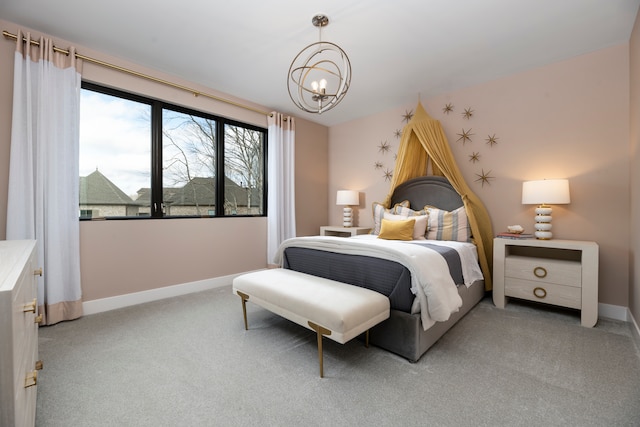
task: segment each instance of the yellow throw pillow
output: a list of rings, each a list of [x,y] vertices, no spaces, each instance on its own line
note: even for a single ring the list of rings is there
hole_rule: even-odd
[[[387,220],[397,221],[400,220],[414,219],[415,221],[413,235],[413,240],[424,240],[427,238],[425,237],[428,223],[428,215],[411,216],[397,215],[392,214],[388,212],[385,212],[383,218]]]
[[[399,220],[392,220],[382,219],[381,224],[381,229],[378,238],[390,240],[412,240],[414,231],[415,219]]]

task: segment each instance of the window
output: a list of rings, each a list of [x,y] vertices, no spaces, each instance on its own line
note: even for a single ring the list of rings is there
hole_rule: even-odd
[[[266,130],[261,128],[181,107],[84,82],[81,93],[80,140],[80,218],[135,218],[246,216],[264,216],[266,212]]]

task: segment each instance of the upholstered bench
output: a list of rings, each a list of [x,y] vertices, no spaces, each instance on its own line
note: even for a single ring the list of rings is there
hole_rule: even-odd
[[[322,337],[326,336],[335,341],[343,344],[366,331],[366,343],[368,347],[368,329],[389,317],[390,309],[389,299],[380,293],[364,288],[281,268],[276,268],[249,273],[236,277],[233,281],[232,291],[241,297],[245,326],[248,330],[246,307],[246,301],[250,301],[268,310],[300,325],[315,331],[317,336],[320,377],[323,377],[323,364]]]

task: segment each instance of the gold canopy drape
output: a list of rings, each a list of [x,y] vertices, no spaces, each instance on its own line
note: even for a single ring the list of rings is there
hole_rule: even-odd
[[[468,187],[459,170],[451,151],[446,137],[442,129],[440,122],[431,118],[419,102],[415,114],[403,130],[389,194],[385,203],[389,208],[392,193],[399,184],[416,177],[428,175],[430,170],[432,175],[444,176],[451,184],[461,197],[465,207],[474,240],[478,250],[479,261],[485,280],[485,290],[492,290],[493,231],[488,213],[482,202]]]

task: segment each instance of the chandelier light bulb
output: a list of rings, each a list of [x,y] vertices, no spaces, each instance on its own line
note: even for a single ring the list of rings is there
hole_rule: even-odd
[[[321,79],[319,83],[320,88],[323,92],[326,89],[327,85],[327,80],[325,79]]]
[[[317,81],[312,81],[311,84],[313,91],[316,92],[318,91],[319,85]]]

